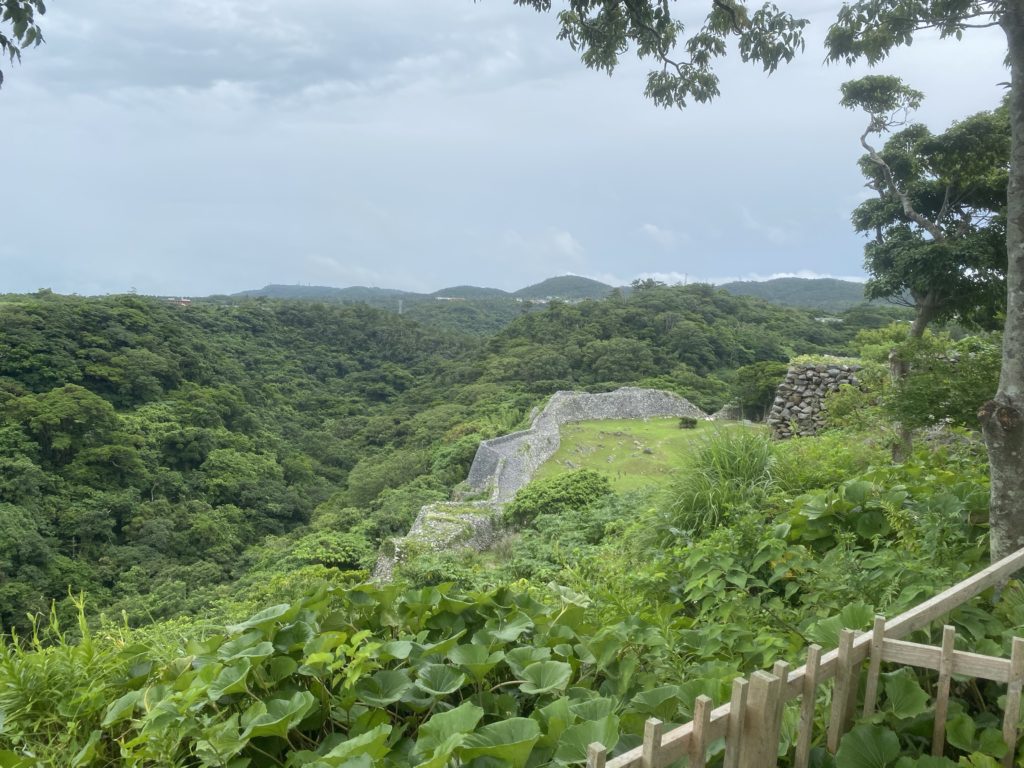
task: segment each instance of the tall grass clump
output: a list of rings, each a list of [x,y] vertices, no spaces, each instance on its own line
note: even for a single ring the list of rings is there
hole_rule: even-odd
[[[772,490],[775,456],[770,438],[765,430],[746,427],[728,427],[709,432],[694,443],[686,467],[669,489],[668,522],[673,534],[700,535],[729,521],[736,510],[753,508],[764,502]]]

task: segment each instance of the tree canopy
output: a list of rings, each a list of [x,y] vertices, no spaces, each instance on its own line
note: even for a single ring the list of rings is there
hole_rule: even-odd
[[[37,46],[44,41],[37,17],[42,16],[46,10],[43,0],[2,0],[0,18],[0,55],[5,55],[13,62],[21,59],[21,53],[24,49]],[[0,86],[3,82],[3,73],[0,69]],[[5,32],[3,27],[9,27],[9,31]]]

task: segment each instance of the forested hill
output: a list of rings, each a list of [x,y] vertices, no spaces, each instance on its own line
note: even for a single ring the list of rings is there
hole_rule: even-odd
[[[721,284],[720,288],[732,294],[760,298],[775,304],[802,308],[826,310],[832,312],[842,312],[866,301],[864,294],[864,284],[855,282],[831,278],[777,278],[772,280],[758,281],[740,281]]]
[[[407,318],[364,306],[259,300],[236,305],[196,304],[186,307],[133,295],[91,299],[41,294],[0,299],[0,625],[21,625],[27,611],[46,611],[51,599],[67,601],[68,588],[88,593],[92,606],[125,611],[133,619],[193,612],[214,600],[308,570],[336,572],[366,566],[384,537],[405,530],[420,505],[445,498],[463,478],[479,441],[521,426],[530,407],[555,390],[581,387],[599,390],[636,382],[677,391],[708,410],[729,398],[737,367],[809,352],[843,352],[856,327],[822,325],[812,315],[726,294],[706,286],[648,288],[600,301],[557,303],[518,319],[486,342],[427,328]]]

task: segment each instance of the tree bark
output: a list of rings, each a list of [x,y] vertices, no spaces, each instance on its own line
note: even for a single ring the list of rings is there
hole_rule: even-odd
[[[1007,233],[1007,308],[1003,342],[1001,373],[997,394],[983,406],[979,414],[988,450],[991,476],[990,509],[990,548],[993,561],[1024,546],[1024,408],[1024,268],[1024,0],[1006,0],[1000,21],[1007,37],[1011,82],[1009,105],[1011,129],[1011,159],[1007,200],[1008,206]]]

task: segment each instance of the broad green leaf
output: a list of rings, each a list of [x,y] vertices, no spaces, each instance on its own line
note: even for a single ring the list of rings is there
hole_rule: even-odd
[[[273,699],[266,703],[258,701],[248,708],[241,718],[241,724],[244,729],[243,735],[248,738],[263,736],[275,736],[284,737],[289,730],[300,722],[312,708],[315,703],[315,697],[307,691],[300,691],[288,699]]]
[[[542,737],[538,742],[538,746],[554,748],[557,744],[562,734],[569,726],[575,722],[576,718],[570,709],[570,701],[564,697],[560,697],[543,707],[534,709],[530,717],[537,720],[542,730]]]
[[[465,742],[466,734],[453,734],[446,739],[441,744],[437,745],[431,755],[421,762],[416,764],[415,768],[446,768],[450,762],[453,752]]]
[[[418,670],[418,676],[415,683],[416,687],[432,695],[441,696],[450,694],[462,687],[466,681],[466,676],[449,666],[440,664],[426,664]]]
[[[413,649],[413,643],[406,640],[388,641],[381,645],[377,652],[381,661],[400,660],[404,660],[408,658]]]
[[[221,645],[217,652],[217,657],[222,660],[227,661],[245,657],[255,660],[261,660],[274,654],[274,648],[271,643],[262,639],[263,635],[259,632],[254,630],[231,640]]]
[[[616,702],[609,698],[599,697],[583,701],[575,702],[570,705],[570,709],[573,715],[581,720],[588,721],[592,721],[601,720],[614,712],[616,706]]]
[[[286,656],[275,656],[269,660],[266,669],[266,674],[267,680],[271,685],[275,685],[295,673],[299,666],[298,662],[293,658]]]
[[[944,757],[937,757],[929,755],[923,755],[918,757],[901,757],[895,764],[894,768],[954,768],[958,764]]]
[[[974,743],[976,727],[974,720],[964,712],[947,719],[946,728],[946,740],[953,746],[966,752],[971,752],[974,748]]]
[[[248,742],[248,738],[241,735],[239,725],[239,715],[235,713],[225,721],[207,727],[203,729],[201,738],[196,741],[196,750],[198,755],[210,765],[220,764],[224,759],[239,754]]]
[[[857,725],[841,739],[835,758],[837,768],[886,768],[900,755],[900,747],[897,735],[887,728],[870,725]]]
[[[453,648],[458,644],[458,641],[466,632],[465,628],[455,635],[433,644],[422,645],[418,644],[414,644],[413,649],[413,654],[416,659],[422,659],[434,656],[444,656]]]
[[[534,627],[533,621],[524,613],[517,611],[511,615],[511,617],[496,627],[488,627],[494,640],[501,642],[515,642],[521,635]]]
[[[536,662],[549,659],[551,655],[551,649],[546,647],[522,646],[509,651],[505,653],[505,661],[517,678],[522,678],[526,667]]]
[[[207,694],[211,701],[215,701],[225,695],[242,692],[247,689],[247,679],[252,667],[250,659],[243,657],[224,668],[210,684],[207,690]]]
[[[103,732],[99,730],[95,730],[91,732],[85,745],[74,755],[69,764],[71,768],[83,768],[93,763],[96,753],[96,746],[99,742]]]
[[[478,645],[458,645],[448,653],[448,658],[454,663],[466,669],[476,681],[480,681],[504,658],[504,654],[501,650],[490,653],[486,647]]]
[[[854,527],[857,534],[866,539],[871,539],[876,536],[888,534],[891,529],[885,514],[881,510],[873,509],[868,509],[857,514]]]
[[[882,710],[888,712],[901,719],[915,717],[929,711],[929,695],[918,683],[912,670],[908,668],[902,668],[894,672],[883,675],[883,690],[885,694],[886,700]]]
[[[541,735],[537,722],[529,718],[516,717],[487,725],[467,736],[460,753],[465,762],[477,757],[490,757],[516,768],[524,768],[534,745]]]
[[[372,730],[345,741],[333,748],[320,759],[326,764],[332,766],[340,766],[352,758],[365,755],[374,760],[380,759],[390,751],[386,743],[392,729],[391,724],[383,724]]]
[[[0,750],[0,768],[33,768],[38,764],[29,758],[20,756],[13,752],[8,750]]]
[[[232,625],[226,628],[229,634],[238,634],[250,629],[265,629],[271,627],[275,622],[288,613],[292,606],[288,604],[281,604],[269,607],[259,612],[240,624]]]
[[[418,729],[418,736],[414,750],[414,754],[423,755],[436,751],[439,746],[453,736],[459,734],[466,734],[472,732],[484,714],[484,710],[470,702],[466,702],[458,707],[449,711],[435,714]]]
[[[854,504],[861,505],[867,502],[870,497],[873,487],[871,482],[864,480],[854,480],[845,483],[843,486],[843,495],[846,500]]]
[[[630,702],[630,710],[651,717],[655,717],[664,721],[672,721],[675,717],[679,707],[679,686],[671,685],[649,689],[636,694]]]
[[[131,718],[137,703],[142,695],[142,690],[135,690],[127,693],[120,697],[108,706],[107,710],[101,723],[101,727],[106,728],[120,721]]]
[[[564,690],[570,679],[572,672],[571,666],[565,662],[553,661],[539,661],[525,668],[522,675],[524,682],[519,687],[521,691],[528,694],[537,695],[557,690]]]
[[[355,691],[360,700],[367,704],[379,707],[385,707],[394,702],[400,700],[408,688],[414,684],[404,670],[379,670],[369,677],[365,677],[359,680],[355,687]]]
[[[568,728],[560,740],[555,755],[555,760],[562,764],[585,763],[587,758],[587,749],[590,743],[599,742],[610,752],[617,744],[619,736],[619,719],[613,714],[599,720],[586,721]]]

